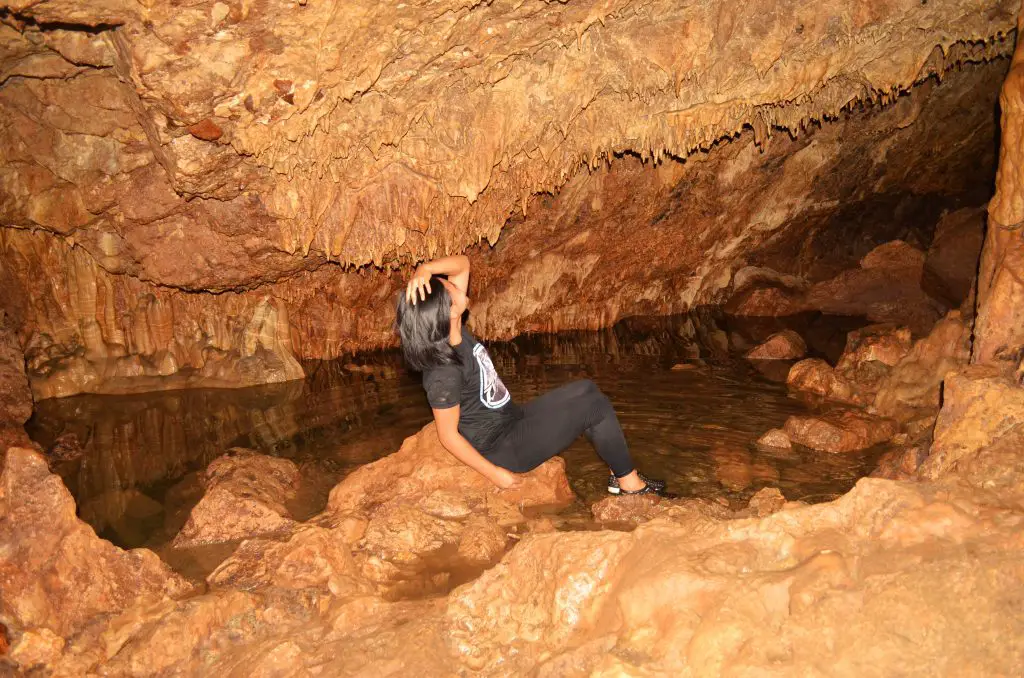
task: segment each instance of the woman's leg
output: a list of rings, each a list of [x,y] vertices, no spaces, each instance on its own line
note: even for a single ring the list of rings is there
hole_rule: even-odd
[[[624,478],[632,475],[635,469],[622,431],[611,403],[591,380],[581,380],[557,388],[531,401],[524,406],[524,415],[504,437],[490,460],[515,472],[526,472],[565,450],[581,435],[586,435],[599,455],[609,466],[617,477]]]

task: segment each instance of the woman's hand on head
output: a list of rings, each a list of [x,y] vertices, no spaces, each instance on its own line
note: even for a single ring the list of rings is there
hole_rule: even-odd
[[[419,301],[425,300],[427,295],[431,292],[431,274],[425,270],[423,266],[419,266],[414,272],[407,285],[406,292],[406,301],[414,305]]]

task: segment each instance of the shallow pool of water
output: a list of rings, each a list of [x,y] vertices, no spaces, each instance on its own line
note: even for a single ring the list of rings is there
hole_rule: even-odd
[[[125,396],[82,396],[39,402],[27,430],[45,448],[74,457],[52,463],[78,501],[80,516],[117,545],[159,547],[173,537],[202,493],[197,473],[229,447],[241,446],[294,460],[303,472],[303,490],[291,507],[297,518],[307,518],[323,508],[329,489],[350,470],[396,450],[405,437],[416,432],[431,416],[417,377],[404,370],[397,352],[380,352],[332,362],[308,363],[305,381],[236,390],[192,390]],[[870,471],[882,449],[854,455],[831,455],[800,449],[789,452],[759,450],[753,442],[765,431],[812,407],[788,395],[783,382],[788,364],[754,366],[737,356],[783,325],[779,320],[741,321],[706,311],[672,318],[630,319],[609,330],[525,336],[511,342],[488,344],[496,366],[516,400],[523,402],[572,379],[591,378],[607,393],[615,405],[638,466],[650,475],[667,478],[671,490],[685,496],[720,498],[737,507],[763,486],[779,487],[789,500],[825,501],[849,489],[857,479]],[[608,470],[582,438],[565,453],[571,484],[585,502],[602,497]],[[810,316],[788,320],[808,339],[812,353],[835,359],[857,320]]]

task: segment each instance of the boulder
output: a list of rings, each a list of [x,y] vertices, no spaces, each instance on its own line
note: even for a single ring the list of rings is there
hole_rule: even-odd
[[[330,491],[327,512],[338,514],[372,511],[387,504],[444,504],[437,497],[457,498],[458,502],[471,506],[485,504],[488,497],[496,497],[522,507],[565,506],[575,498],[566,478],[564,461],[559,457],[551,459],[524,476],[521,487],[510,491],[499,490],[485,478],[452,456],[441,444],[437,437],[435,425],[431,422],[417,434],[406,439],[398,452],[356,469]],[[429,498],[440,490],[448,493]]]
[[[925,258],[921,251],[902,241],[893,241],[877,247],[862,259],[860,268],[844,271],[834,278],[816,284],[808,291],[804,302],[806,310],[815,310],[836,315],[863,316],[874,322],[886,323],[891,322],[908,326],[915,334],[923,335],[933,326],[945,308],[922,291],[920,282]]]
[[[522,508],[562,508],[573,500],[561,457],[553,458],[524,476],[522,486],[514,490],[499,490],[485,478],[453,457],[439,442],[433,422],[405,441],[398,452],[357,469],[332,489],[326,510],[317,520],[319,524],[334,525],[343,520],[365,520],[365,530],[355,545],[355,562],[362,576],[374,583],[379,593],[392,597],[430,594],[446,590],[464,571],[487,567],[500,559],[517,531],[527,524]]]
[[[772,335],[765,341],[747,353],[746,358],[750,360],[789,360],[798,359],[804,356],[807,350],[806,344],[801,336],[792,330],[785,330]]]
[[[832,453],[850,452],[864,449],[891,439],[898,432],[898,425],[891,419],[876,417],[854,411],[830,412],[820,416],[792,416],[785,422],[784,431],[793,442],[812,449]]]
[[[298,528],[285,542],[262,539],[246,539],[234,553],[206,578],[211,587],[257,590],[272,586],[284,589],[310,589],[321,590],[335,596],[347,596],[370,593],[370,587],[360,578],[344,531],[306,525]]]
[[[729,314],[737,316],[760,317],[783,317],[799,313],[802,309],[801,295],[778,287],[761,287],[742,292],[737,295],[727,304],[726,309]]]
[[[153,552],[143,549],[124,551],[97,537],[90,527],[77,518],[74,500],[58,476],[49,471],[45,459],[34,451],[11,447],[4,455],[0,475],[0,576],[0,616],[12,634],[18,637],[25,632],[68,638],[81,630],[93,619],[167,596],[180,596],[193,591],[193,585],[172,572]]]
[[[803,360],[792,366],[787,377],[787,385],[794,390],[823,397],[830,400],[849,403],[863,403],[864,399],[856,390],[853,384],[839,374],[824,360],[814,358]]]
[[[299,472],[295,464],[289,460],[271,457],[237,447],[212,462],[207,468],[203,478],[206,493],[192,509],[188,519],[172,543],[175,548],[189,548],[201,545],[221,543],[259,536],[286,535],[296,526],[284,504],[298,492]]]
[[[869,363],[876,362],[889,367],[895,367],[912,349],[912,341],[910,329],[889,323],[870,325],[848,333],[846,346],[842,355],[836,366],[837,370],[849,374],[855,374],[862,365]]]
[[[779,495],[765,490],[764,517],[724,520],[695,511],[667,513],[629,533],[606,531],[543,534],[529,537],[479,579],[454,591],[447,601],[442,631],[452,655],[467,669],[486,675],[817,675],[825,665],[837,675],[978,673],[988,675],[1014,674],[1019,661],[1024,619],[1020,606],[1006,606],[1006,596],[1024,594],[1024,569],[1008,565],[1024,554],[1024,542],[1012,535],[1021,526],[1019,511],[978,507],[964,493],[866,478],[842,499],[825,504],[778,508]],[[992,641],[992,619],[1006,632]]]

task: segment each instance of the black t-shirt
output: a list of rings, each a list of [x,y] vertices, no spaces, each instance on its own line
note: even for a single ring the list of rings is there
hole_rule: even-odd
[[[488,452],[507,430],[514,421],[522,417],[522,411],[512,400],[510,394],[498,375],[484,346],[463,326],[461,330],[463,342],[454,347],[462,361],[462,365],[444,365],[425,371],[422,378],[428,401],[433,409],[446,409],[460,404],[459,431],[479,452]]]

